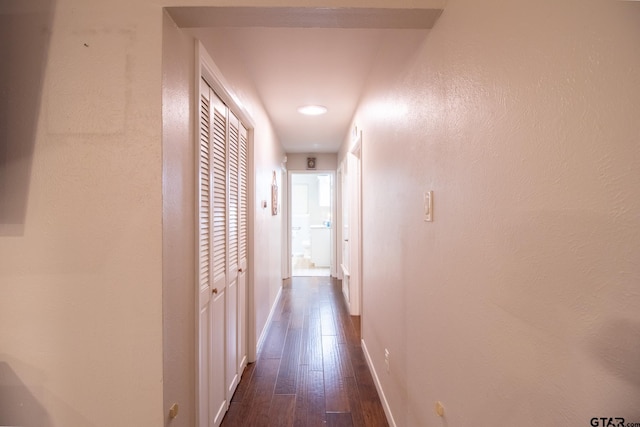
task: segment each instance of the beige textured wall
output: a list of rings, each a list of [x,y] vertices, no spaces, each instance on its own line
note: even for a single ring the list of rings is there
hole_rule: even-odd
[[[45,52],[41,75],[41,103],[6,124],[10,129],[24,121],[32,123],[33,131],[32,150],[24,157],[10,157],[4,169],[21,162],[29,162],[28,186],[18,185],[7,190],[18,192],[12,199],[26,199],[26,211],[12,234],[0,233],[0,363],[3,373],[0,385],[0,402],[9,402],[10,410],[0,412],[0,425],[66,426],[162,425],[162,319],[161,315],[162,245],[160,50],[161,10],[123,2],[104,3],[63,0],[50,3],[51,21],[22,36],[35,38],[51,33],[51,42]],[[11,84],[20,84],[30,71],[12,74]],[[2,11],[18,20],[26,17],[10,8]],[[32,407],[37,408],[37,419],[33,419]]]
[[[640,107],[640,3],[574,0],[529,2],[450,0],[438,23],[428,35],[416,35],[415,43],[383,48],[354,122],[363,132],[364,178],[364,305],[363,334],[398,426],[543,425],[588,425],[592,417],[625,417],[627,422],[640,422],[640,371],[637,358],[640,333],[640,123],[636,117]],[[434,223],[423,222],[423,191],[434,190]],[[446,418],[440,421],[433,408],[437,400],[444,402]],[[384,372],[384,348],[389,348],[391,373]]]

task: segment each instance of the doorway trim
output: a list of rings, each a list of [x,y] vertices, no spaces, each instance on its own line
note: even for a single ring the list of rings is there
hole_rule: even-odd
[[[342,270],[343,292],[351,316],[362,316],[362,303],[363,273],[362,264],[363,253],[362,216],[362,130],[358,133],[355,133],[347,152],[339,165],[341,199],[339,240],[342,247],[340,263],[340,269]],[[345,237],[345,225],[349,230],[349,235]],[[345,193],[347,197],[348,206],[344,206]],[[344,219],[346,209],[348,213],[346,225]],[[347,252],[345,262],[345,243]]]
[[[331,209],[332,220],[330,237],[330,277],[334,277],[337,266],[337,256],[336,211],[337,195],[336,174],[336,170],[287,170],[287,208],[286,235],[287,239],[286,243],[287,253],[286,269],[288,278],[293,277],[292,270],[292,253],[293,249],[292,244],[292,196],[293,192],[292,185],[292,174],[306,174],[329,175],[331,182]]]

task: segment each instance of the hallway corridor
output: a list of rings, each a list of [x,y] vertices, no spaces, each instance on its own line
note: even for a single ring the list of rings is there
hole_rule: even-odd
[[[337,280],[327,277],[295,277],[284,282],[283,290],[256,363],[250,364],[246,369],[222,423],[222,427],[243,426],[310,426],[388,426],[387,421],[361,347],[359,317],[349,317]]]

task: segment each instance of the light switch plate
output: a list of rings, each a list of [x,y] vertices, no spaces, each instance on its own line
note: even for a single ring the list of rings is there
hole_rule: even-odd
[[[432,222],[433,220],[433,191],[429,191],[424,193],[424,221],[427,222]]]

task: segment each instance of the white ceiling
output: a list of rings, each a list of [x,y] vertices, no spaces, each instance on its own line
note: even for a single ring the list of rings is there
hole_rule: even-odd
[[[208,42],[215,37],[222,37],[232,45],[242,60],[270,117],[276,132],[286,152],[292,153],[299,152],[336,152],[347,134],[349,125],[376,53],[381,30],[274,28],[236,28],[232,29],[200,29],[194,32],[209,52],[215,52],[214,44]],[[304,116],[297,112],[298,107],[307,104],[319,104],[328,107],[328,112],[321,116]]]
[[[359,28],[335,28],[345,23],[328,22],[332,28],[299,28],[290,19],[283,23],[282,19],[286,14],[272,14],[279,19],[267,26],[205,27],[206,13],[194,11],[199,8],[182,8],[172,15],[179,26],[190,27],[185,30],[200,40],[215,60],[222,39],[225,45],[232,46],[253,82],[286,152],[291,153],[336,153],[349,131],[349,126],[380,45],[389,31],[398,32],[421,25],[430,28],[439,15],[424,17],[415,25],[416,14],[406,12],[369,15],[365,25],[359,25],[349,21],[348,26]],[[303,116],[296,111],[298,107],[307,104],[319,104],[328,107],[328,113],[321,116]],[[375,17],[379,22],[372,22],[371,16]],[[191,9],[189,14],[185,14],[185,9]]]

